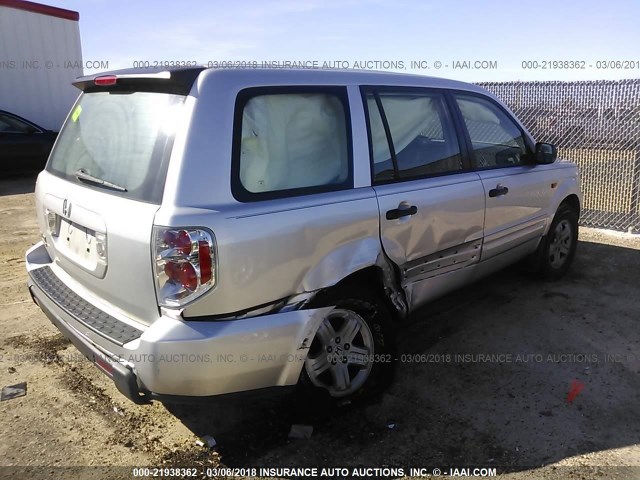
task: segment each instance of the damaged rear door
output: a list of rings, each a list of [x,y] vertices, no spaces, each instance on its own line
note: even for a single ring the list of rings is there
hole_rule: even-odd
[[[402,285],[413,308],[466,282],[471,272],[470,267],[479,262],[482,243],[485,206],[484,191],[480,178],[472,170],[463,152],[449,109],[449,102],[444,92],[432,89],[395,87],[371,87],[363,89],[371,139],[373,184],[378,199],[382,242],[385,252],[400,268]]]

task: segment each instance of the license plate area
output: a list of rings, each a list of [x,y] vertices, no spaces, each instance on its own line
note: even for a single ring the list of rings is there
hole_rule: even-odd
[[[106,273],[107,263],[107,250],[106,233],[101,233],[57,215],[56,222],[57,230],[56,235],[51,236],[57,252],[83,269],[91,273],[99,278],[103,278]]]

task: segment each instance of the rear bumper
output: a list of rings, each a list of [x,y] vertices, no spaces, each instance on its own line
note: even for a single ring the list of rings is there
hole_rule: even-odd
[[[100,326],[94,321],[82,317],[71,306],[87,301],[91,308],[91,315],[95,318],[96,307],[91,298],[80,297],[68,288],[64,300],[34,273],[38,269],[48,267],[55,273],[58,268],[49,258],[42,243],[31,248],[26,255],[29,289],[33,299],[62,334],[70,340],[78,350],[112,379],[119,391],[136,403],[145,403],[154,398],[171,397],[205,397],[277,386],[293,385],[297,382],[312,339],[320,323],[331,308],[292,311],[230,321],[189,321],[164,315],[157,317],[150,326],[134,325],[140,332],[139,337],[120,344],[99,331]],[[104,312],[111,318],[110,312]]]
[[[128,398],[138,404],[148,403],[150,399],[149,392],[145,392],[140,389],[135,375],[132,370],[123,364],[116,361],[115,357],[109,357],[105,352],[101,351],[85,337],[68,324],[65,320],[58,315],[54,313],[49,304],[48,298],[38,286],[30,284],[29,288],[31,296],[35,303],[39,306],[49,319],[68,340],[90,361],[94,363],[97,361],[107,362],[111,368],[110,372],[104,370],[104,367],[100,369],[111,378],[119,391]]]

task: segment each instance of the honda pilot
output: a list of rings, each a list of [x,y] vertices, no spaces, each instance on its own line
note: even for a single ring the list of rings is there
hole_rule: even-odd
[[[292,385],[341,400],[379,392],[389,381],[394,361],[393,331],[398,323],[425,303],[523,259],[544,279],[559,279],[570,267],[576,248],[581,195],[576,165],[556,159],[556,147],[535,140],[502,102],[479,86],[439,78],[363,71],[256,69],[199,69],[129,70],[83,77],[74,82],[81,92],[70,112],[36,187],[36,213],[42,240],[26,252],[28,287],[34,300],[58,329],[135,403],[200,397]]]

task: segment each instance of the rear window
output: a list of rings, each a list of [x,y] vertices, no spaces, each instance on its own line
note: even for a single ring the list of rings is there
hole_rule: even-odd
[[[83,94],[74,107],[61,132],[46,169],[53,174],[83,185],[133,199],[157,204],[161,202],[175,126],[178,123],[185,96],[151,92],[95,92]],[[122,188],[110,188],[79,180],[76,175],[78,171]]]

